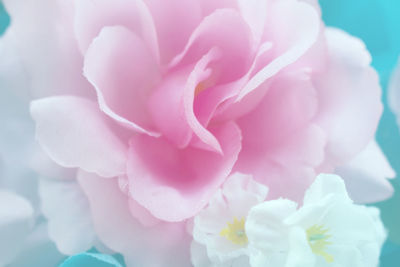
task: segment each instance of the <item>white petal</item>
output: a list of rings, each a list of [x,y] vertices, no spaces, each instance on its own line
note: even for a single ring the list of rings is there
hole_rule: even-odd
[[[358,203],[369,203],[382,201],[390,197],[393,193],[393,188],[389,181],[385,180],[388,178],[394,178],[396,174],[378,145],[375,141],[371,141],[368,146],[351,161],[344,165],[337,168],[335,172],[341,176],[344,180],[351,199]]]
[[[32,116],[36,122],[36,131],[37,139],[44,149],[51,157],[55,161],[60,165],[64,167],[79,167],[89,172],[94,172],[103,177],[114,177],[125,173],[126,153],[126,148],[107,125],[105,117],[98,109],[97,105],[93,102],[84,98],[69,96],[60,96],[58,97],[50,97],[33,101],[31,104],[31,112]]]
[[[50,238],[56,243],[59,250],[64,254],[71,255],[87,251],[94,245],[95,234],[91,219],[89,204],[87,199],[82,190],[75,180],[65,181],[41,179],[39,189],[42,205],[42,211],[48,220],[49,234]]]
[[[237,218],[246,217],[248,212],[252,207],[265,200],[267,196],[268,192],[268,188],[265,186],[253,180],[252,175],[246,175],[239,173],[233,173],[227,180],[224,184],[222,192],[227,203],[229,208],[232,212]]]
[[[290,235],[290,249],[285,267],[305,267],[303,266],[311,267],[315,266],[316,257],[311,250],[307,238],[305,231],[300,228],[296,227],[291,230]]]
[[[279,252],[288,248],[288,234],[289,228],[284,224],[284,220],[295,212],[297,207],[297,203],[284,199],[277,199],[279,200],[266,201],[256,206],[251,209],[247,218],[245,227],[249,242],[249,246],[265,253]]]
[[[0,194],[0,266],[10,263],[22,248],[21,246],[33,227],[33,209],[30,203],[24,198],[14,193],[3,190],[1,190]]]
[[[336,175],[332,174],[320,174],[313,183],[307,191],[304,198],[304,206],[319,203],[323,199],[328,197],[332,195],[336,197],[340,198],[350,203],[352,203],[347,193],[346,187],[344,182],[342,178]]]

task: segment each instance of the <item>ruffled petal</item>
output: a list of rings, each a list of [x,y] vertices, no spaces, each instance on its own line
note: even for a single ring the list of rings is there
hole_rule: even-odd
[[[50,238],[55,242],[60,252],[67,255],[72,255],[78,253],[84,252],[92,248],[96,237],[91,219],[88,200],[75,180],[71,181],[63,181],[40,179],[39,193],[41,198],[41,210],[48,220],[48,229]]]
[[[151,53],[140,38],[128,29],[120,26],[106,27],[102,29],[99,35],[91,44],[85,56],[84,70],[84,74],[94,87],[97,93],[100,109],[113,119],[122,125],[141,133],[145,133],[154,136],[158,136],[159,134],[149,130],[152,126],[152,122],[147,110],[147,102],[153,86],[157,83],[160,78],[159,68],[154,58]]]
[[[328,69],[325,73],[316,76],[314,84],[317,90],[319,105],[319,109],[317,121],[327,134],[327,145],[326,150],[330,164],[340,164],[350,160],[366,146],[374,136],[382,112],[381,93],[378,76],[374,70],[369,66],[371,58],[361,41],[337,29],[327,29],[326,34],[329,50],[330,60]]]
[[[201,1],[193,0],[184,0],[186,1],[174,0],[165,1],[163,0],[144,0],[149,9],[155,24],[159,47],[160,50],[161,64],[165,65],[183,49],[193,31],[198,25],[202,18]]]
[[[286,199],[279,199],[264,202],[255,206],[251,209],[247,218],[245,227],[249,242],[249,246],[264,253],[272,254],[287,250],[289,245],[287,240],[289,236],[288,230],[288,226],[284,224],[284,220],[295,212],[297,208],[297,203]]]
[[[131,196],[140,204],[145,207],[157,218],[168,221],[180,221],[193,216],[206,205],[214,192],[225,180],[231,171],[241,147],[241,133],[235,124],[229,123],[216,129],[213,133],[220,141],[223,155],[209,151],[189,147],[185,149],[178,149],[163,139],[156,139],[142,135],[133,137],[130,146],[128,162],[128,174]],[[174,207],[173,211],[169,207]]]
[[[356,203],[370,203],[382,201],[392,196],[394,190],[391,184],[387,179],[390,178],[394,178],[396,174],[378,145],[375,141],[371,141],[366,148],[357,155],[354,159],[342,166],[336,168],[335,172],[343,178],[350,196]]]
[[[190,242],[190,238],[187,233],[184,223],[162,223],[153,227],[144,227],[136,220],[131,215],[128,204],[128,199],[120,190],[116,179],[103,179],[93,174],[89,174],[81,171],[78,175],[78,180],[89,200],[94,225],[100,240],[107,246],[113,250],[123,255],[127,266],[137,266],[150,267],[154,266],[177,267],[185,267],[190,266],[189,252]]]
[[[243,135],[243,147],[234,170],[244,173],[252,174],[256,180],[267,185],[270,189],[269,197],[273,198],[286,196],[293,200],[301,201],[303,194],[315,177],[314,168],[320,165],[324,158],[325,134],[319,126],[313,123],[313,119],[317,111],[317,100],[314,88],[307,77],[302,74],[295,73],[277,78],[270,86],[267,92],[257,108],[239,119],[238,123]]]
[[[84,55],[94,38],[99,34],[103,27],[112,26],[122,26],[127,28],[139,36],[146,43],[158,63],[159,55],[156,31],[154,23],[148,8],[142,0],[116,0],[112,2],[105,0],[82,1],[76,0],[74,2],[75,8],[74,29],[78,44],[82,54]]]
[[[206,79],[210,76],[210,69],[208,69],[209,63],[216,59],[218,55],[218,50],[212,49],[198,61],[192,70],[186,71],[186,69],[181,71],[175,72],[171,77],[167,77],[164,82],[160,85],[151,97],[150,107],[154,120],[159,128],[166,137],[168,139],[175,143],[178,147],[182,148],[186,147],[191,139],[193,133],[197,135],[199,139],[212,149],[221,152],[221,147],[216,137],[199,122],[194,113],[195,91],[200,82]]]
[[[52,97],[36,100],[31,103],[31,113],[33,118],[36,122],[36,137],[43,148],[55,162],[64,167],[78,167],[90,172],[94,172],[104,177],[111,177],[123,174],[125,173],[126,156],[126,148],[108,126],[105,118],[98,109],[96,104],[89,100],[82,98],[70,96],[60,96],[58,97]]]
[[[211,67],[214,74],[213,80],[219,83],[224,83],[231,82],[239,78],[245,74],[251,65],[254,55],[254,51],[252,35],[249,27],[241,16],[237,11],[230,9],[220,9],[207,16],[193,32],[183,52],[174,58],[170,65],[172,67],[192,64],[199,61],[201,57],[214,47],[218,48],[221,54],[218,60]]]
[[[318,14],[314,8],[308,4],[298,1],[287,0],[283,1],[269,1],[270,3],[265,25],[264,36],[262,42],[271,42],[273,45],[273,49],[264,60],[263,55],[258,59],[260,68],[244,87],[238,96],[237,101],[242,100],[246,95],[250,93],[287,66],[293,63],[306,53],[311,46],[316,42],[319,33],[321,21]]]
[[[320,174],[313,183],[307,191],[304,197],[303,205],[308,205],[317,204],[325,198],[329,198],[333,195],[345,201],[345,202],[352,203],[351,199],[349,198],[345,184],[343,180],[339,176],[332,174]]]

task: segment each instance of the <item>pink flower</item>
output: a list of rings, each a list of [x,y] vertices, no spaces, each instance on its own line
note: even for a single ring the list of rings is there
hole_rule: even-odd
[[[148,233],[155,236],[170,229],[166,243],[171,251],[181,246],[188,248],[187,234],[181,222],[196,215],[207,203],[233,170],[248,174],[270,188],[269,198],[284,197],[300,200],[317,173],[341,170],[343,176],[350,172],[354,180],[349,180],[350,190],[363,202],[382,200],[389,196],[392,188],[385,178],[394,175],[378,146],[365,150],[368,144],[374,145],[374,134],[382,111],[381,94],[377,75],[369,65],[371,59],[362,42],[339,30],[324,28],[316,1],[280,0],[113,0],[42,1],[24,4],[24,13],[18,7],[19,1],[7,0],[6,5],[15,21],[5,38],[19,49],[31,83],[31,92],[37,99],[31,103],[31,113],[37,125],[37,139],[52,160],[63,167],[79,168],[78,180],[89,201],[94,227],[101,240],[110,248],[121,253],[144,251],[147,245],[157,250],[148,236],[142,237],[145,244],[135,246],[125,241],[144,234],[139,221],[144,225],[159,225]],[[177,259],[166,252],[159,259],[165,266]],[[376,158],[382,172],[370,172],[367,168]],[[30,36],[26,28],[30,24],[43,33]],[[166,247],[159,244],[161,252]]]

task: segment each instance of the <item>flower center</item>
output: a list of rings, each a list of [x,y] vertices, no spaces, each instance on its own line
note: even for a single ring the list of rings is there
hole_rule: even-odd
[[[332,236],[327,234],[329,230],[323,227],[325,226],[321,225],[314,225],[312,226],[306,230],[308,242],[310,246],[312,251],[314,254],[322,256],[326,261],[326,262],[331,263],[334,261],[334,257],[326,252],[326,247],[332,243],[327,240]]]
[[[245,231],[245,218],[242,218],[239,220],[235,217],[232,223],[228,222],[227,227],[221,230],[220,235],[224,237],[233,243],[239,245],[245,245],[248,243],[248,239],[246,234]]]

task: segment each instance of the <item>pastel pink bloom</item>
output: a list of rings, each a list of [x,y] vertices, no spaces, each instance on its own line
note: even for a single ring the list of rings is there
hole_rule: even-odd
[[[127,210],[136,220],[147,226],[171,227],[182,236],[181,222],[197,214],[233,171],[249,174],[270,189],[269,198],[284,197],[300,200],[318,172],[341,171],[357,201],[366,202],[382,200],[391,194],[392,188],[386,179],[395,175],[374,140],[375,131],[382,112],[381,93],[377,75],[370,65],[371,58],[362,42],[339,30],[326,28],[322,22],[317,1],[283,0],[94,0],[60,1],[48,0],[28,1],[21,12],[21,1],[7,0],[5,4],[13,17],[13,24],[5,39],[19,49],[29,77],[32,95],[37,99],[31,103],[31,114],[37,125],[37,139],[52,160],[64,167],[80,169],[79,184],[89,199],[95,229],[101,240],[113,250],[124,253],[133,249],[140,255],[140,245],[134,248],[122,241],[137,234],[125,220]],[[41,32],[30,35],[25,28],[33,24]],[[376,162],[380,171],[368,170]],[[122,217],[108,221],[109,215]],[[111,234],[117,227],[119,232]]]

